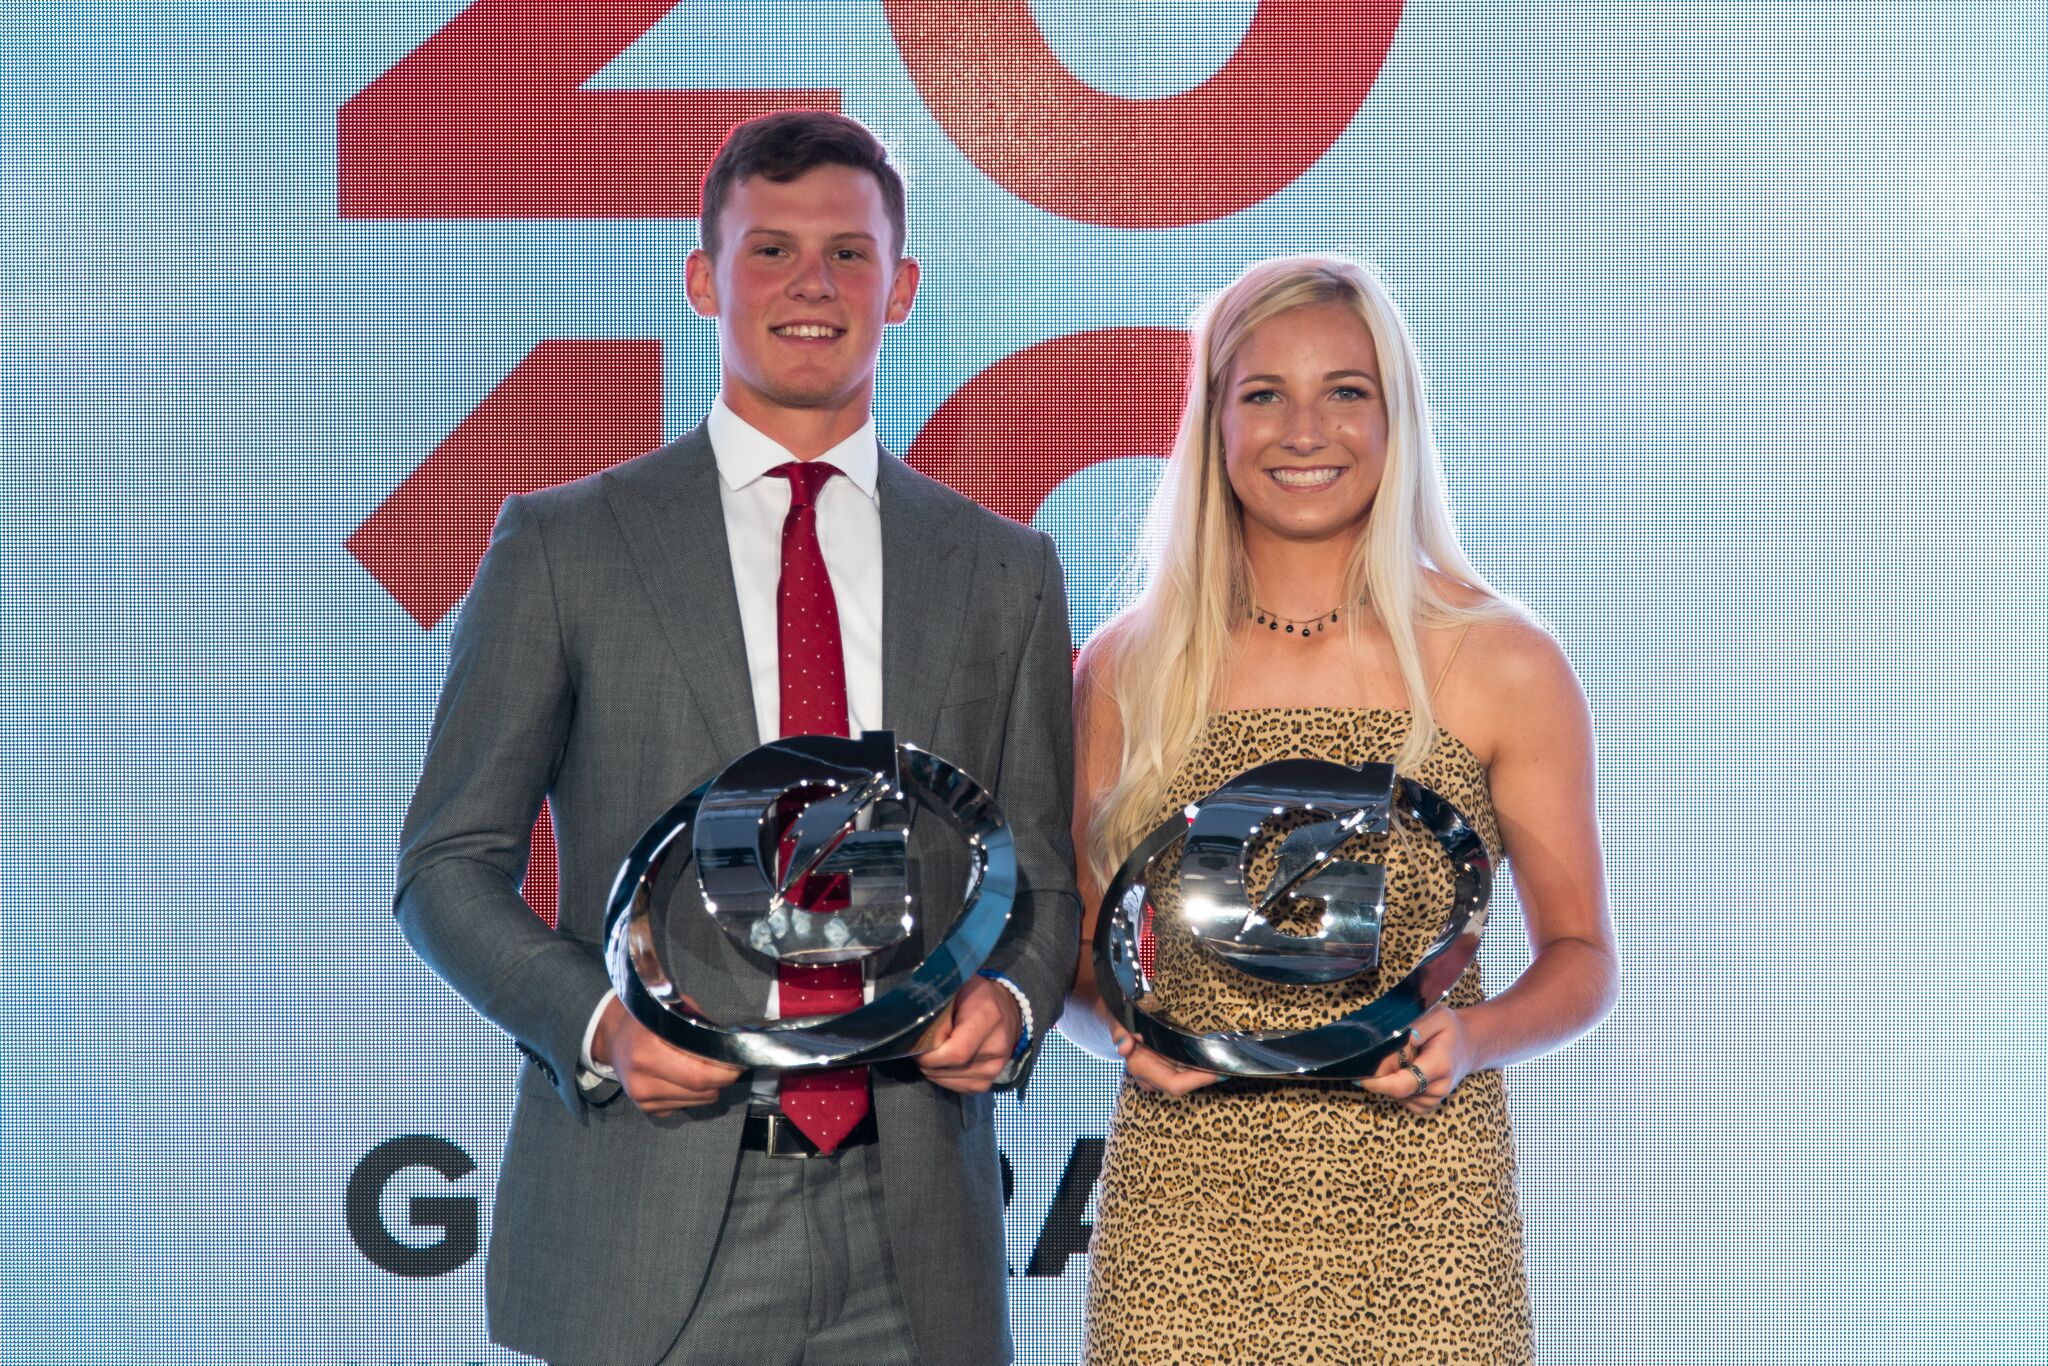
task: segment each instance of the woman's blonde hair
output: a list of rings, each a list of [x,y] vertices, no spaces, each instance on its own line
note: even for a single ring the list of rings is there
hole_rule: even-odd
[[[1514,610],[1474,569],[1459,544],[1434,440],[1423,380],[1413,343],[1384,282],[1374,270],[1347,257],[1319,254],[1277,258],[1255,264],[1206,302],[1193,317],[1186,398],[1173,452],[1150,507],[1144,539],[1133,565],[1137,596],[1101,630],[1089,652],[1089,679],[1114,701],[1122,723],[1118,777],[1095,804],[1084,855],[1102,883],[1149,829],[1159,803],[1210,714],[1232,652],[1232,631],[1254,599],[1238,501],[1227,478],[1217,398],[1248,335],[1263,323],[1296,309],[1336,303],[1354,310],[1374,340],[1388,422],[1385,466],[1365,527],[1347,563],[1340,602],[1369,602],[1390,635],[1413,717],[1397,766],[1410,772],[1429,755],[1437,734],[1420,658],[1417,626],[1461,622]],[[1454,601],[1438,576],[1481,594],[1477,606]]]

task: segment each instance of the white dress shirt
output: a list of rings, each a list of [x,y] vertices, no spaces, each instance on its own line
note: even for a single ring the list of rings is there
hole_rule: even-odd
[[[720,397],[705,420],[719,476],[719,488],[760,742],[781,738],[777,594],[781,570],[782,529],[791,501],[790,481],[767,472],[798,457],[733,413]],[[879,455],[872,418],[859,431],[817,457],[842,471],[823,485],[816,500],[817,532],[839,613],[849,711],[848,735],[882,727],[883,691],[882,646],[883,567],[877,482]],[[600,1002],[584,1032],[582,1067],[595,1076],[612,1077],[612,1069],[596,1066],[590,1051],[598,1020],[614,996],[609,993]],[[778,992],[771,982],[766,1015],[779,1015]],[[773,1094],[773,1078],[758,1078],[756,1090],[768,1094]]]
[[[720,478],[720,492],[760,740],[763,744],[781,736],[777,594],[781,570],[781,539],[791,493],[789,481],[766,472],[797,457],[737,416],[719,399],[706,419]],[[882,727],[882,618],[883,578],[880,513],[877,495],[878,453],[873,421],[817,458],[838,468],[842,475],[828,480],[817,495],[817,532],[839,613],[851,735]]]

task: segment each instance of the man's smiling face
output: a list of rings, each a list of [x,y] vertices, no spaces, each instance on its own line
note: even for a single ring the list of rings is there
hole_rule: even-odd
[[[883,328],[908,317],[918,278],[916,262],[900,257],[879,182],[867,171],[828,163],[782,183],[758,175],[735,184],[719,218],[717,252],[693,251],[688,266],[689,298],[699,313],[717,316],[726,401],[737,415],[759,427],[773,426],[760,420],[777,408],[868,412]]]

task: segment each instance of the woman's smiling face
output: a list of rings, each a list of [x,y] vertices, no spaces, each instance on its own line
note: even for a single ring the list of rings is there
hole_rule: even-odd
[[[1316,541],[1354,537],[1363,530],[1385,467],[1388,424],[1375,343],[1363,320],[1350,308],[1333,302],[1294,309],[1271,318],[1251,331],[1215,392],[1228,477],[1242,507],[1247,541],[1267,536],[1294,541]]]

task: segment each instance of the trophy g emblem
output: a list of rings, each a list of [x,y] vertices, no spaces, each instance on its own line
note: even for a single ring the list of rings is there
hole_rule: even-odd
[[[785,738],[752,750],[682,798],[641,836],[620,868],[609,902],[605,930],[608,974],[624,1006],[641,1023],[678,1048],[730,1065],[788,1070],[872,1063],[909,1055],[995,946],[1010,918],[1018,881],[1013,839],[994,797],[958,768],[883,731],[852,738],[812,736]],[[939,817],[970,850],[970,869],[958,914],[941,944],[896,988],[848,1013],[724,1025],[703,1016],[658,954],[663,928],[653,890],[666,858],[680,842],[694,863],[705,910],[732,939],[763,958],[807,964],[845,963],[890,949],[912,935],[920,912],[910,887],[908,845],[912,823],[920,810]],[[815,912],[797,904],[796,892],[810,879],[834,879],[846,889]]]
[[[1101,904],[1094,944],[1097,987],[1107,1008],[1139,1042],[1181,1065],[1242,1077],[1347,1079],[1370,1076],[1385,1055],[1401,1046],[1412,1023],[1443,998],[1476,955],[1492,881],[1492,860],[1482,837],[1453,805],[1383,763],[1350,767],[1322,760],[1294,759],[1255,766],[1148,834],[1112,878]],[[1432,836],[1450,862],[1455,888],[1444,926],[1412,970],[1373,1001],[1336,1021],[1303,1031],[1190,1032],[1159,1011],[1150,969],[1138,952],[1140,934],[1152,912],[1151,881],[1170,846],[1181,843],[1179,866],[1184,922],[1200,948],[1235,969],[1266,981],[1294,985],[1340,982],[1377,966],[1385,903],[1385,869],[1337,857],[1353,835],[1391,832],[1395,820]],[[1299,813],[1318,818],[1291,826],[1281,842],[1272,879],[1256,902],[1249,897],[1248,876],[1255,842],[1264,828]],[[1322,905],[1320,925],[1314,934],[1290,935],[1276,927],[1277,912],[1290,898]]]

